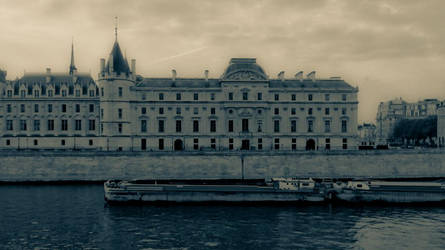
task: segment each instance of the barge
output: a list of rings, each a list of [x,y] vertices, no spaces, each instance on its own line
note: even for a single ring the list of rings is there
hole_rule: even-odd
[[[104,183],[105,199],[108,203],[143,202],[191,203],[202,202],[208,203],[217,202],[253,202],[258,203],[271,202],[275,203],[292,202],[319,202],[325,200],[325,190],[321,189],[313,179],[278,178],[274,178],[268,183],[248,185],[224,183],[225,184],[171,184],[145,183],[126,181],[115,181],[111,180]]]

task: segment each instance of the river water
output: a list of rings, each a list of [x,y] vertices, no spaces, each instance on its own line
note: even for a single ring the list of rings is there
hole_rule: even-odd
[[[437,249],[445,248],[445,207],[411,206],[350,206],[328,205],[275,206],[206,206],[202,205],[184,206],[177,205],[163,206],[104,206],[102,185],[0,185],[0,249],[65,249],[82,249],[86,248],[99,249],[292,249]]]

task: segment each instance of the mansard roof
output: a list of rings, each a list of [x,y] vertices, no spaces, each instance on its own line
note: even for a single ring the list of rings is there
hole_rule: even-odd
[[[331,89],[329,88],[338,89],[354,89],[353,87],[341,79],[314,79],[316,80],[308,79],[287,79],[283,80],[279,79],[270,80],[269,86],[272,88],[312,88]]]
[[[170,78],[145,78],[137,84],[137,87],[155,87],[159,88],[166,87],[192,88],[213,88],[222,86],[219,79],[210,79],[206,80],[201,78],[178,78],[174,81]]]
[[[108,59],[105,69],[108,73],[114,72],[120,74],[120,73],[124,73],[129,74],[130,72],[129,66],[127,61],[122,54],[120,47],[117,41],[117,39],[114,44],[111,52]]]
[[[256,58],[231,58],[229,65],[226,69],[221,77],[222,80],[235,80],[239,81],[239,80],[243,81],[256,80],[267,80],[267,76],[262,68],[256,62]]]
[[[82,87],[87,87],[91,84],[96,85],[92,77],[87,73],[79,73],[73,76],[68,73],[50,73],[52,74],[44,73],[26,73],[23,77],[16,80],[12,81],[13,85],[17,87],[24,83],[28,88],[32,88],[33,85],[36,84],[43,86],[52,85],[59,87],[64,84],[70,87],[75,85],[73,84],[78,84]]]

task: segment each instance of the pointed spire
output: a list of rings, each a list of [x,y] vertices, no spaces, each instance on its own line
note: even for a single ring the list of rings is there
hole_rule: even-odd
[[[77,69],[74,62],[74,49],[73,42],[72,40],[71,56],[71,60],[69,70],[69,74],[72,75],[77,71]]]
[[[117,36],[118,22],[118,18],[119,17],[115,16],[115,41],[117,41]]]

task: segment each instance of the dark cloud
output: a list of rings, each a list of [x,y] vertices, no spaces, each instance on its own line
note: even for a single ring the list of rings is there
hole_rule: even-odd
[[[300,70],[308,71],[317,70],[321,76],[340,75],[351,83],[360,87],[360,109],[359,120],[370,121],[374,120],[377,104],[381,101],[400,96],[413,101],[422,98],[436,97],[442,99],[445,95],[445,85],[442,74],[445,63],[445,28],[444,24],[445,2],[438,0],[421,1],[415,0],[314,0],[310,1],[288,0],[232,0],[220,1],[198,0],[189,1],[181,0],[128,0],[99,0],[91,1],[45,0],[35,1],[18,0],[3,2],[0,11],[0,27],[2,31],[0,42],[0,67],[6,68],[10,79],[22,75],[23,71],[42,71],[49,66],[56,71],[65,71],[68,64],[70,44],[74,35],[77,66],[82,71],[97,73],[99,58],[106,57],[113,43],[114,16],[119,16],[119,41],[129,57],[137,59],[139,73],[148,76],[166,76],[175,67],[180,75],[191,76],[202,75],[203,69],[210,69],[212,77],[218,77],[223,71],[230,57],[248,56],[256,57],[270,76],[275,76],[280,70],[286,70],[288,78]]]

